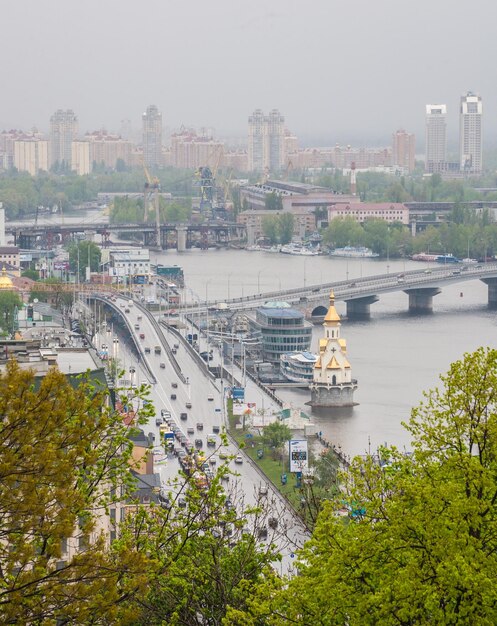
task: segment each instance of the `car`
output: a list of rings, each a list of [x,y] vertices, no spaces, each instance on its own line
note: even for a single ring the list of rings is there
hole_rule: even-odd
[[[188,427],[187,430],[187,434],[192,435],[195,433],[195,429],[192,427]]]
[[[275,517],[269,517],[268,520],[268,525],[273,529],[277,528],[278,524],[278,519]]]
[[[171,394],[171,397],[170,395],[171,400],[176,400],[177,398],[176,394]]]
[[[213,395],[209,395],[207,399],[209,400],[207,401],[214,401],[214,399]]]
[[[268,494],[269,489],[267,483],[262,483],[259,487],[259,495],[262,496],[267,496]]]
[[[224,460],[228,458],[228,451],[223,449],[219,451],[219,455],[218,455],[221,460]]]
[[[216,434],[220,432],[220,426],[218,425],[214,425],[212,431],[213,429],[213,433],[217,433]]]
[[[200,439],[196,438],[194,443],[196,448],[201,448],[203,447],[203,443],[202,439]]]
[[[145,351],[146,354],[150,354],[151,350],[150,347],[145,347],[144,351]]]
[[[181,412],[180,415],[180,419],[184,421],[187,420],[188,416],[186,412]]]
[[[235,456],[234,462],[237,464],[243,464],[243,457],[239,454]]]
[[[424,272],[426,274],[431,274],[432,272],[432,270],[430,269],[425,269]]]
[[[165,363],[163,362],[160,363],[160,368],[163,369],[165,369]]]
[[[155,421],[156,426],[158,426],[162,424],[163,422],[162,417],[157,417],[156,416]]]
[[[137,318],[138,321],[141,321],[142,319],[142,315],[138,315]]]
[[[129,313],[130,312],[129,308],[125,308],[125,313]]]
[[[135,322],[134,327],[135,330],[139,330],[140,328],[139,324],[137,322],[136,324]]]
[[[209,460],[210,465],[215,466],[217,462],[215,456],[211,456],[210,455]]]
[[[142,341],[143,340],[145,339],[145,335],[144,333],[140,333],[139,337]]]
[[[268,536],[268,532],[267,527],[263,526],[264,527],[259,527],[257,532],[258,534],[258,538],[264,540],[266,540]]]
[[[186,508],[187,504],[187,503],[185,499],[186,498],[180,497],[177,502],[178,507],[181,508]]]
[[[172,385],[171,385],[173,389],[174,389],[178,388],[178,384],[175,382],[173,382]]]
[[[186,405],[185,403],[186,408],[190,409],[192,408],[192,404],[189,400],[187,403],[186,401]]]
[[[170,418],[171,416],[171,412],[165,409],[161,409],[161,416],[164,417]]]
[[[178,348],[179,350],[179,344],[177,343],[175,343],[173,347],[177,350]]]
[[[197,422],[196,426],[197,430],[203,430],[203,423],[201,422]]]
[[[177,351],[174,347],[171,351],[173,355],[176,355],[177,353]]]

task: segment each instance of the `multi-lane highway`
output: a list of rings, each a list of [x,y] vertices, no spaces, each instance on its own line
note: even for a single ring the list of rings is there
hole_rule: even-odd
[[[267,484],[269,493],[263,497],[271,510],[271,515],[278,518],[279,523],[271,538],[280,548],[283,559],[281,566],[282,571],[290,571],[294,550],[303,544],[309,534],[300,520],[282,497],[247,456],[242,453],[242,463],[235,463],[234,458],[241,452],[230,439],[228,446],[221,446],[221,436],[216,434],[216,446],[207,448],[207,436],[213,434],[216,426],[223,430],[226,418],[225,411],[226,388],[220,379],[214,379],[205,366],[195,358],[182,338],[170,331],[163,330],[149,313],[139,305],[121,297],[109,298],[102,296],[108,305],[118,310],[124,318],[139,353],[139,359],[132,363],[129,355],[126,364],[128,371],[126,375],[133,384],[150,383],[150,398],[155,408],[155,414],[144,428],[145,432],[153,434],[156,446],[160,446],[159,425],[155,423],[162,410],[169,411],[175,423],[191,442],[192,448],[196,439],[202,439],[202,449],[215,457],[216,465],[222,463],[218,453],[225,450],[230,458],[230,469],[238,475],[232,476],[226,486],[233,501],[243,501],[245,505],[252,505],[261,501],[261,492]],[[162,480],[166,482],[176,476],[180,466],[176,456],[169,454],[166,461],[158,466]],[[264,392],[251,382],[248,392],[251,400],[269,409],[276,408],[269,397],[264,398]],[[202,431],[197,427],[202,423]]]

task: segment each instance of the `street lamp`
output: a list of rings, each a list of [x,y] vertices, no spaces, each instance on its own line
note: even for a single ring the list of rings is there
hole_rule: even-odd
[[[257,279],[257,293],[260,294],[260,276],[263,270],[262,269],[258,272]]]

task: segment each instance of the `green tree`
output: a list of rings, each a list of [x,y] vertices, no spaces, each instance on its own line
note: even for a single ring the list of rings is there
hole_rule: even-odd
[[[294,234],[294,224],[295,222],[293,214],[289,213],[281,213],[278,217],[278,225],[279,239],[281,244],[286,244],[290,242]]]
[[[49,623],[95,623],[95,615],[101,623],[112,621],[116,607],[139,586],[138,579],[129,577],[144,559],[137,553],[121,552],[119,563],[105,547],[105,537],[98,532],[98,521],[108,508],[129,495],[133,486],[129,469],[132,447],[127,430],[109,402],[108,390],[82,377],[72,386],[63,374],[52,367],[42,380],[35,378],[34,371],[22,370],[10,360],[0,378],[0,611],[2,623],[34,624]],[[69,544],[79,546],[78,555],[67,549]]]
[[[55,308],[60,309],[71,305],[74,297],[74,292],[71,285],[56,278],[48,278],[48,279],[37,281],[37,285],[34,285],[30,292],[30,300],[32,303],[35,299],[41,302],[50,302]]]
[[[380,458],[355,459],[349,472],[342,476],[341,492],[334,501],[325,503],[312,539],[302,551],[298,577],[292,580],[280,599],[279,608],[292,623],[348,624],[352,626],[360,624],[494,624],[497,601],[497,477],[497,350],[481,348],[452,365],[448,373],[441,377],[442,386],[426,393],[424,401],[413,411],[407,428],[412,439],[412,454],[406,455],[393,448],[380,449]],[[350,510],[347,523],[335,513],[345,505]]]
[[[276,459],[276,454],[283,445],[283,444],[291,439],[291,432],[287,425],[282,423],[281,421],[276,421],[264,427],[262,438],[264,444],[273,450],[273,455]]]
[[[18,310],[22,307],[22,302],[17,292],[8,290],[0,292],[0,327],[3,333],[10,335],[16,330],[17,314]]]
[[[39,273],[37,270],[31,269],[27,269],[22,272],[22,277],[28,278],[35,281],[39,280]]]
[[[279,225],[277,216],[265,216],[262,221],[262,229],[264,236],[268,238],[272,243],[277,243],[278,239],[278,225]]]
[[[85,241],[74,242],[70,244],[68,248],[70,267],[71,271],[77,273],[79,270],[79,275],[80,279],[85,279],[86,275],[86,268],[90,266],[90,271],[95,272],[100,271],[101,250],[94,242],[83,240]]]

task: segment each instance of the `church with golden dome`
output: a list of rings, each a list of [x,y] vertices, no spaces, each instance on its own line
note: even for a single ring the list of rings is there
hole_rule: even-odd
[[[353,399],[354,392],[357,388],[357,380],[353,379],[351,367],[347,357],[347,351],[346,340],[340,336],[341,319],[335,308],[335,293],[331,291],[329,308],[323,322],[324,330],[324,337],[319,340],[319,354],[313,370],[313,381],[310,386],[311,392],[311,400],[309,404],[314,407],[337,407],[352,406],[356,404]]]

